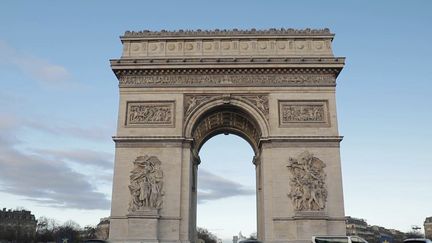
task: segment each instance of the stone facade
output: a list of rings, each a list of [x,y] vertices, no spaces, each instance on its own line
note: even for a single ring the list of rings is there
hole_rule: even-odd
[[[395,229],[388,229],[380,226],[374,225],[368,225],[366,220],[358,218],[351,217],[347,216],[346,219],[346,234],[349,236],[359,236],[366,240],[370,243],[381,243],[387,241],[390,243],[402,243],[407,238],[407,234]]]
[[[312,235],[345,235],[345,224],[339,146],[342,139],[338,132],[335,96],[336,79],[344,65],[344,58],[333,56],[331,45],[334,36],[328,29],[316,30],[272,29],[268,30],[156,31],[127,32],[121,38],[123,45],[122,58],[111,60],[111,68],[119,81],[120,97],[117,133],[114,139],[116,146],[112,206],[110,221],[110,241],[116,242],[196,242],[197,171],[200,163],[199,152],[202,145],[213,136],[222,133],[232,133],[240,136],[249,142],[255,153],[254,162],[257,180],[257,237],[265,242],[310,242]]]
[[[425,220],[424,225],[425,237],[432,240],[432,217],[427,217]]]
[[[14,210],[3,208],[3,210],[0,210],[0,240],[10,240],[14,239],[23,242],[27,241],[31,241],[35,238],[37,222],[34,215],[30,211],[24,210]]]
[[[96,237],[97,239],[106,240],[109,238],[109,231],[110,221],[109,217],[105,217],[107,218],[101,218],[100,221],[96,227]]]

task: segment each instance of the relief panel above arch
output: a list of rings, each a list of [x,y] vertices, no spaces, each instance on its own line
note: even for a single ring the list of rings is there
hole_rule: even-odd
[[[184,94],[184,120],[195,110],[202,105],[209,102],[213,100],[221,99],[229,101],[231,99],[238,99],[250,105],[263,114],[268,122],[269,116],[269,103],[268,94],[255,93],[245,94],[233,93],[235,94],[223,94]]]
[[[322,91],[308,89],[306,90],[300,90],[270,94],[269,99],[270,122],[271,132],[270,136],[339,136],[337,127],[336,108],[334,93],[331,91],[322,90]]]
[[[175,127],[175,101],[128,101],[126,106],[126,111],[125,126],[130,127]]]
[[[136,137],[143,136],[181,136],[182,132],[182,119],[183,95],[179,93],[162,94],[151,92],[142,92],[142,90],[135,90],[127,92],[122,92],[120,96],[118,122],[118,127],[116,136],[132,136]]]
[[[278,100],[279,115],[279,127],[326,127],[330,126],[328,103],[327,100]]]

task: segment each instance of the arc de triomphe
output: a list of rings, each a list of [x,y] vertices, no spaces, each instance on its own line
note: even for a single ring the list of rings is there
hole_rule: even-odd
[[[110,233],[110,240],[114,242],[194,242],[196,238],[197,172],[200,163],[199,150],[206,141],[217,134],[230,133],[240,136],[250,143],[255,153],[258,238],[266,242],[310,242],[311,235],[345,235],[344,210],[339,145],[342,139],[338,133],[335,97],[336,78],[344,66],[344,57],[334,57],[331,45],[334,35],[327,29],[317,30],[269,29],[271,30],[159,31],[126,32],[121,38],[123,45],[122,58],[111,60],[111,67],[119,81],[120,96],[117,134],[114,138],[116,146]]]

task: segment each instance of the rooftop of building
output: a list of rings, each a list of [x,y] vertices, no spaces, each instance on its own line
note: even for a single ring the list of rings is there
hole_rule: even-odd
[[[13,220],[30,220],[35,221],[35,217],[30,211],[23,209],[14,210],[10,209],[3,208],[3,210],[0,210],[0,218],[5,218]]]

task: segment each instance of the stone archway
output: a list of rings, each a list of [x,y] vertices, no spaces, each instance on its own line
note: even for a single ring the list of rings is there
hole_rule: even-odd
[[[344,64],[344,58],[334,56],[331,49],[332,34],[327,30],[273,30],[230,31],[126,32],[122,38],[124,55],[119,59],[111,60],[112,69],[119,80],[120,98],[117,134],[114,138],[116,149],[111,215],[110,240],[114,242],[194,242],[196,234],[196,181],[197,167],[200,162],[198,154],[200,147],[212,136],[222,133],[232,133],[240,136],[250,143],[255,153],[254,162],[257,174],[257,187],[258,237],[265,242],[310,242],[311,235],[345,235],[344,213],[339,150],[340,138],[337,127],[335,95],[336,79]]]
[[[228,95],[216,97],[214,95],[208,96],[200,95],[201,103],[206,104],[202,107],[198,107],[196,112],[198,115],[194,116],[186,123],[185,136],[192,138],[191,149],[191,155],[193,159],[193,165],[192,196],[193,198],[191,207],[194,215],[190,221],[191,228],[196,228],[197,184],[198,166],[201,161],[198,154],[202,146],[206,141],[219,134],[234,134],[241,137],[249,143],[254,152],[254,157],[253,164],[255,165],[256,177],[257,217],[259,220],[261,213],[260,203],[262,202],[262,194],[260,193],[261,183],[261,176],[259,158],[261,151],[261,142],[268,133],[266,123],[262,120],[260,112],[257,106],[254,107],[253,103],[247,103],[247,99],[244,99],[243,94],[238,94],[234,95]],[[254,97],[250,96],[246,97],[263,102],[265,107],[267,107],[267,101],[262,95]],[[242,107],[246,107],[255,112],[250,113]],[[259,221],[257,219],[257,229],[261,229]],[[264,126],[260,128],[259,119]],[[259,230],[258,235],[263,234]],[[195,95],[190,98],[194,99]],[[193,101],[188,103],[194,104]]]

